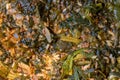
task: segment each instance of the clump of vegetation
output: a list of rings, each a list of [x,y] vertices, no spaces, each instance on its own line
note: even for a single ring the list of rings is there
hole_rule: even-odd
[[[0,0],[0,58],[0,79],[5,80],[25,80],[29,79],[34,80],[101,80],[105,79],[112,80],[120,80],[120,66],[119,68],[120,62],[120,21],[120,0],[106,0],[108,1],[102,0],[9,0],[3,1],[5,0]]]

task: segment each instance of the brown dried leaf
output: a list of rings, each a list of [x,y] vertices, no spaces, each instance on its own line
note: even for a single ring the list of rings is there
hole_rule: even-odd
[[[15,49],[14,48],[10,48],[9,51],[11,56],[14,57],[15,55]]]
[[[0,28],[2,26],[3,18],[3,14],[1,12],[0,14]]]
[[[11,71],[8,75],[7,77],[9,80],[13,80],[18,77],[22,75],[19,73],[15,73]]]
[[[0,49],[0,57],[3,53]]]
[[[22,69],[24,73],[29,74],[31,74],[31,68],[29,66],[22,62],[18,63],[18,66]]]
[[[50,43],[52,40],[51,35],[48,29],[46,27],[43,29],[43,33],[47,39],[48,42]]]
[[[0,18],[0,28],[2,25],[3,19]]]
[[[4,65],[0,60],[0,76],[4,78],[6,78],[6,77],[9,72],[8,66]]]

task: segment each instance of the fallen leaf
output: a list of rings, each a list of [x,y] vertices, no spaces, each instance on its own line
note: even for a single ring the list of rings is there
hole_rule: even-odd
[[[19,65],[18,66],[22,69],[24,73],[30,75],[31,74],[31,70],[29,66],[26,64],[22,62],[21,62],[17,64]]]
[[[9,72],[8,66],[4,65],[0,60],[0,76],[4,78],[6,78],[6,77]]]
[[[19,73],[15,73],[11,71],[8,75],[7,78],[10,80],[14,80],[14,79],[19,77],[20,76],[22,75]]]
[[[3,53],[0,49],[0,57]]]
[[[15,49],[14,48],[10,48],[9,51],[11,56],[14,57],[15,55]]]
[[[63,41],[76,43],[76,44],[80,42],[81,40],[73,37],[63,36],[61,36],[61,40]]]
[[[44,34],[46,38],[49,43],[52,41],[50,32],[49,31],[46,27],[41,31],[43,31],[43,35]]]

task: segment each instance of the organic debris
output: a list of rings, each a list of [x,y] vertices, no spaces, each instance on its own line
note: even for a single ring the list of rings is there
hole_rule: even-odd
[[[0,80],[119,80],[120,78],[120,0],[0,0]]]

